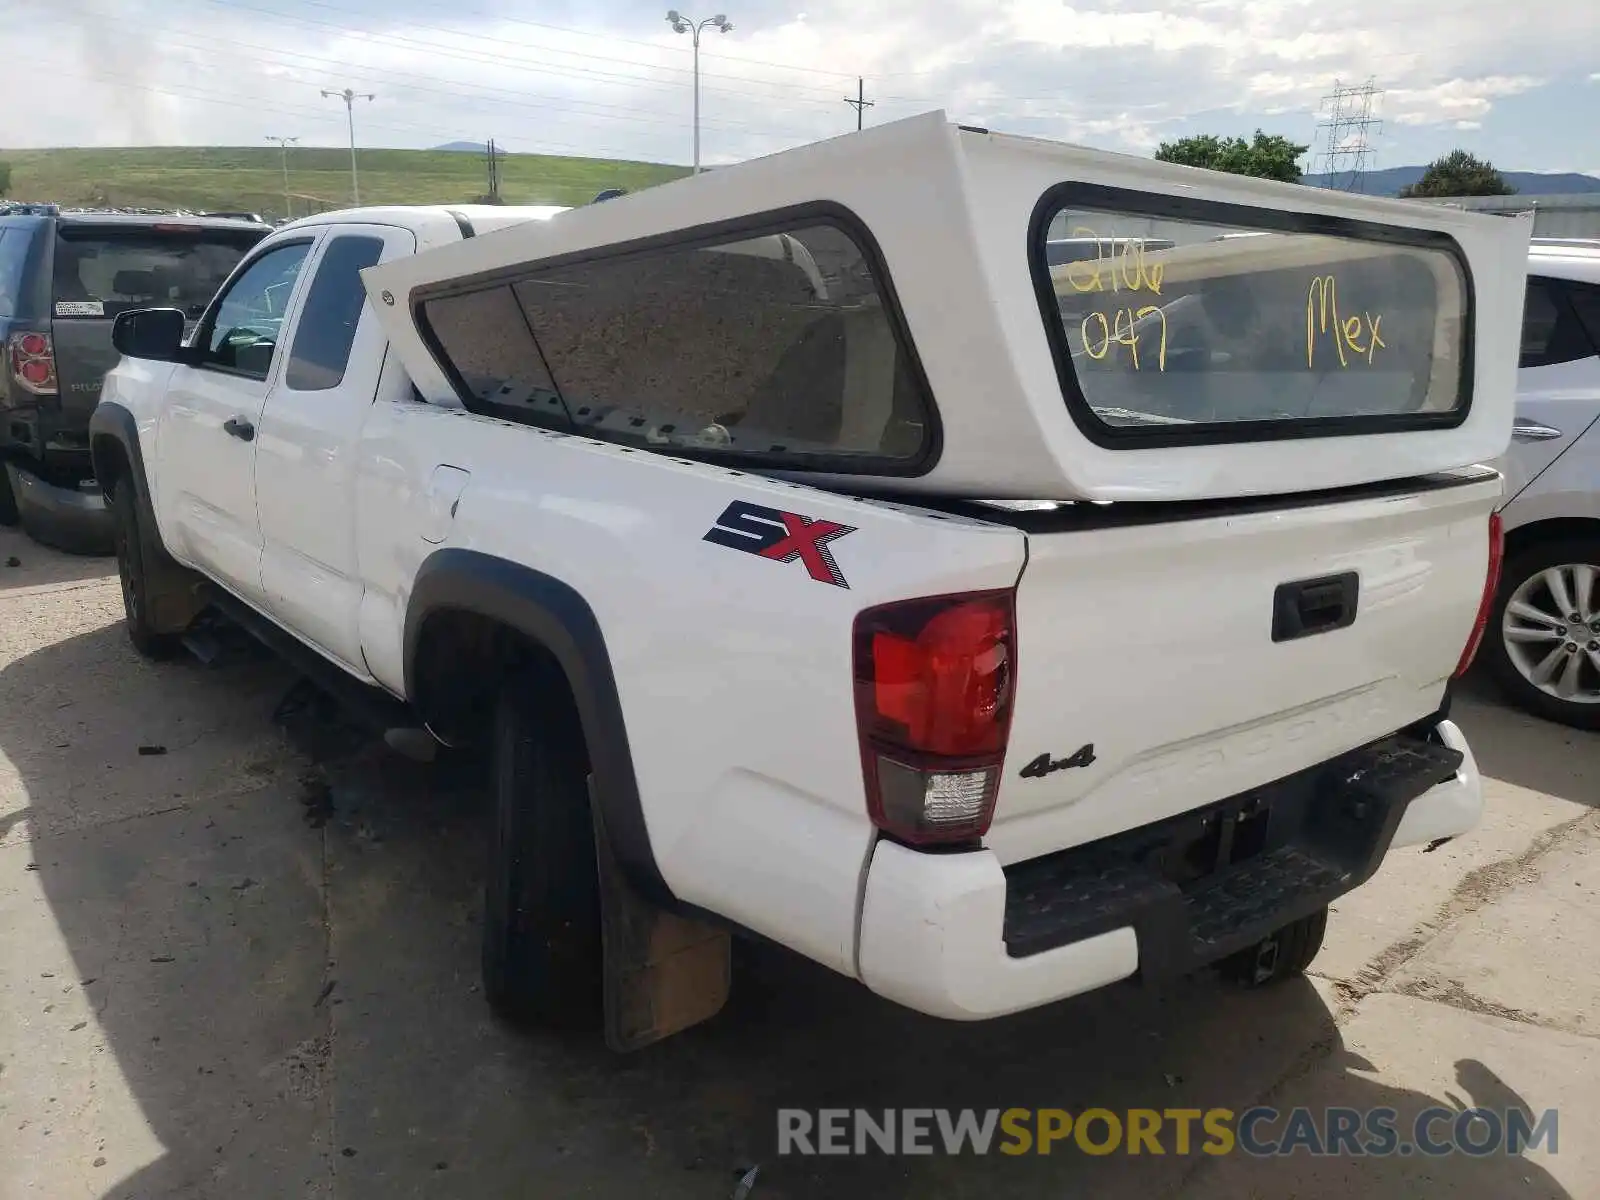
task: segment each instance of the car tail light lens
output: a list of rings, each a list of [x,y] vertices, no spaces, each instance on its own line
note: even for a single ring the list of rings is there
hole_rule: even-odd
[[[1469,669],[1483,640],[1498,588],[1504,552],[1503,522],[1499,511],[1494,511],[1489,518],[1488,555],[1485,580],[1479,608],[1471,632],[1453,676],[1458,679]]]
[[[57,391],[56,368],[53,353],[53,346],[49,335],[37,332],[11,333],[8,343],[8,354],[12,375],[21,387],[35,395],[55,395]]]
[[[970,841],[983,836],[992,820],[1009,732],[1016,677],[1014,596],[1006,590],[901,602],[868,609],[856,617],[854,643],[856,704],[869,816],[881,830],[914,845]]]

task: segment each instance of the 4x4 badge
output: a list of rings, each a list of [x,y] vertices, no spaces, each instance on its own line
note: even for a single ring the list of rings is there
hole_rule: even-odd
[[[729,503],[715,524],[704,536],[705,541],[781,562],[802,561],[813,580],[845,588],[849,586],[829,547],[829,543],[855,531],[855,527],[740,501]]]
[[[1029,762],[1021,769],[1020,774],[1022,778],[1039,778],[1058,771],[1071,768],[1086,767],[1096,761],[1093,744],[1088,742],[1067,758],[1053,760],[1048,753],[1041,754]]]

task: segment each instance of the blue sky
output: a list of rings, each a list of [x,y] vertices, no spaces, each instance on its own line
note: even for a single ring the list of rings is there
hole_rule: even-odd
[[[1195,132],[1281,132],[1320,151],[1318,102],[1335,82],[1377,81],[1382,129],[1373,137],[1374,168],[1422,162],[1461,145],[1507,169],[1600,171],[1600,5],[1590,0],[1546,0],[1528,22],[1501,1],[1474,0],[1187,0],[725,0],[734,32],[707,31],[703,43],[703,155],[707,162],[731,161],[846,131],[856,118],[843,99],[865,75],[872,123],[943,107],[954,119],[1135,153],[1149,153],[1158,141]],[[320,97],[321,88],[349,86],[378,96],[357,110],[362,145],[412,147],[493,136],[508,149],[684,162],[690,154],[691,39],[673,34],[655,0],[10,0],[22,19],[8,22],[8,70],[0,80],[0,145],[261,144],[268,135],[298,136],[305,145],[341,145],[345,131],[342,105]]]

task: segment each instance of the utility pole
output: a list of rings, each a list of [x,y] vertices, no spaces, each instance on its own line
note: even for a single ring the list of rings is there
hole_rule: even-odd
[[[1372,153],[1371,134],[1382,128],[1382,121],[1373,116],[1374,100],[1383,94],[1370,77],[1362,86],[1346,86],[1336,80],[1333,91],[1322,99],[1322,109],[1329,117],[1318,126],[1324,133],[1324,148],[1319,157],[1323,173],[1329,177],[1329,186],[1335,186],[1332,177],[1348,169],[1350,174],[1342,190],[1361,191],[1362,177]]]
[[[857,116],[857,131],[861,130],[863,126],[863,108],[874,106],[875,102],[864,100],[864,80],[858,76],[858,94],[856,98],[852,99],[848,97],[843,98],[845,103],[855,108]]]
[[[493,202],[498,202],[500,198],[500,178],[499,165],[503,158],[493,138],[489,138],[486,144],[488,194]]]
[[[285,219],[292,219],[287,152],[289,145],[298,143],[299,137],[267,135],[265,140],[279,144],[281,152],[285,214]]]
[[[354,99],[364,98],[370,101],[375,99],[375,95],[357,93],[348,87],[340,91],[322,90],[322,97],[342,99],[346,105],[349,128],[353,204],[358,207],[360,203],[357,162],[357,156],[353,112]]]

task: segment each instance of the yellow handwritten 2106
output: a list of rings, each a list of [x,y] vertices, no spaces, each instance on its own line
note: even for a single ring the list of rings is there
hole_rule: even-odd
[[[1349,357],[1364,358],[1371,366],[1377,349],[1387,347],[1380,334],[1382,316],[1368,313],[1341,318],[1338,306],[1336,277],[1330,274],[1313,278],[1309,287],[1306,305],[1306,340],[1308,369],[1314,365],[1314,355],[1318,336],[1331,336],[1341,367],[1349,367]]]
[[[1069,282],[1080,293],[1105,291],[1108,277],[1111,291],[1132,291],[1147,290],[1160,295],[1164,272],[1163,264],[1149,262],[1145,256],[1144,238],[1123,238],[1120,247],[1114,242],[1108,254],[1105,242],[1089,227],[1073,227],[1071,236],[1093,239],[1096,244],[1096,258],[1090,263],[1069,263],[1066,274]]]

